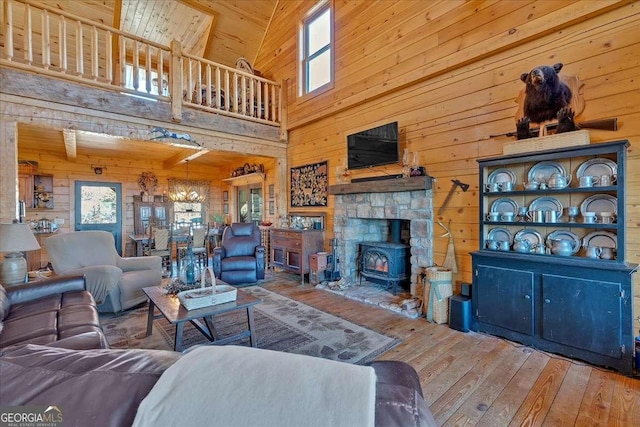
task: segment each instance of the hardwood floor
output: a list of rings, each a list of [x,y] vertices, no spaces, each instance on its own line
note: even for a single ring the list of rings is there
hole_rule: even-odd
[[[412,365],[419,374],[424,395],[438,424],[444,426],[605,426],[640,426],[640,379],[636,379],[556,355],[549,354],[496,337],[472,332],[466,333],[453,330],[446,325],[431,324],[423,318],[412,320],[392,312],[316,289],[311,284],[299,285],[299,276],[277,272],[263,287],[380,332],[401,338],[404,342],[379,357],[384,360],[402,360]]]

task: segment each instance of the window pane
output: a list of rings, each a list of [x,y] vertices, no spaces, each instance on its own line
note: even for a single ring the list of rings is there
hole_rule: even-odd
[[[192,203],[174,202],[174,221],[179,223],[182,222],[202,222],[202,203]]]
[[[116,190],[110,187],[87,186],[81,186],[81,207],[80,220],[81,224],[113,224],[117,222]]]
[[[328,8],[325,12],[309,23],[308,28],[308,55],[310,56],[330,43],[330,11]]]
[[[325,84],[330,83],[330,49],[320,55],[309,62],[308,75],[308,92],[310,92]]]

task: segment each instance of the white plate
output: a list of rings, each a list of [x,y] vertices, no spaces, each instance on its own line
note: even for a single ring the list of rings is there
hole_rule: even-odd
[[[584,236],[582,241],[582,245],[585,249],[590,246],[606,247],[610,248],[617,249],[617,236],[615,233],[604,231],[594,231]]]
[[[516,182],[516,177],[514,173],[510,170],[505,168],[501,168],[495,170],[489,174],[487,181],[489,183],[493,183],[512,182],[515,186]]]
[[[511,233],[508,229],[500,227],[496,228],[492,228],[488,233],[487,238],[489,240],[509,241],[511,245],[513,242],[513,237]]]
[[[533,229],[522,229],[515,234],[515,238],[520,239],[526,240],[530,242],[532,248],[543,242],[543,240],[539,232]]]
[[[585,212],[596,212],[597,215],[600,216],[602,212],[614,212],[617,216],[617,198],[613,196],[606,194],[595,194],[585,199],[581,205],[580,210],[583,216]]]
[[[546,239],[546,243],[547,247],[551,247],[550,240],[561,240],[559,239],[569,240],[573,241],[573,249],[571,255],[575,255],[581,247],[581,241],[577,235],[567,230],[556,230],[547,235]]]
[[[491,206],[491,212],[498,212],[502,214],[511,212],[517,215],[519,208],[517,202],[509,198],[499,198],[494,201]]]
[[[577,168],[576,175],[579,180],[583,176],[595,176],[599,177],[602,175],[617,175],[617,163],[609,159],[603,158],[594,158],[584,162]]]
[[[528,182],[535,181],[540,183],[543,182],[548,183],[551,177],[555,172],[563,176],[567,176],[567,172],[563,165],[557,162],[553,161],[544,161],[538,163],[531,167],[528,173]]]
[[[559,200],[553,197],[545,197],[547,196],[537,198],[530,203],[529,207],[529,211],[541,210],[546,211],[556,210],[558,214],[557,215],[557,219],[561,218],[563,214],[563,206]]]

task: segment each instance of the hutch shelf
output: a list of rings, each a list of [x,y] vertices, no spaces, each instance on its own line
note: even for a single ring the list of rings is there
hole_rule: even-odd
[[[625,161],[628,142],[624,140],[605,143],[497,157],[479,161],[480,250],[471,253],[474,273],[472,292],[473,330],[497,335],[544,350],[616,369],[626,374],[633,373],[632,274],[638,266],[625,260]],[[588,179],[580,180],[584,176],[592,176],[593,186],[586,186]],[[591,221],[589,212],[595,212],[595,219]],[[539,185],[524,185],[535,180]]]

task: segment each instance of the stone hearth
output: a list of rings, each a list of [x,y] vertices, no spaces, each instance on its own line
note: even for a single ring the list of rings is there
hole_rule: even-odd
[[[359,243],[365,241],[377,241],[386,242],[388,238],[388,219],[409,220],[410,243],[411,285],[409,292],[414,296],[420,296],[422,286],[417,286],[418,276],[424,267],[433,266],[433,201],[430,177],[417,177],[378,182],[357,183],[331,186],[329,192],[336,195],[334,213],[334,235],[337,240],[336,254],[340,262],[340,274],[349,283],[355,284],[359,283],[357,260]]]

